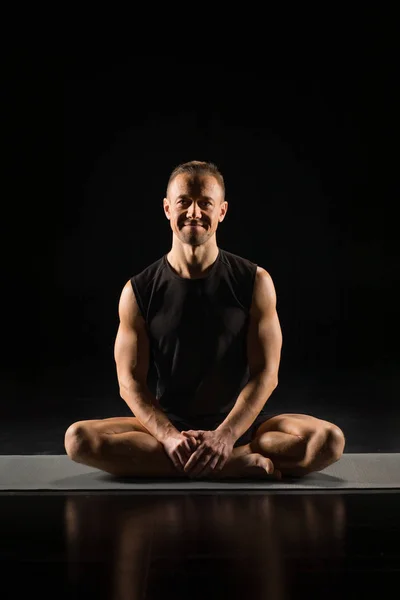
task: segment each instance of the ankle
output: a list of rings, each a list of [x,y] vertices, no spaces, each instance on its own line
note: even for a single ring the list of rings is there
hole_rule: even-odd
[[[246,446],[241,446],[234,449],[230,457],[229,457],[221,471],[214,471],[207,477],[216,478],[214,479],[224,478],[237,477],[241,476],[244,467],[247,461],[246,456],[250,454],[249,449],[246,444]]]
[[[255,452],[251,448],[251,447],[250,443],[245,445],[234,447],[231,455],[228,460],[228,461],[237,459],[238,457],[247,455]]]

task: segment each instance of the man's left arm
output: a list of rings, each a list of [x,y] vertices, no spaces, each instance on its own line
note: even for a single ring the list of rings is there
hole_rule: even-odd
[[[250,377],[248,382],[239,395],[234,406],[223,422],[215,429],[231,437],[234,442],[249,429],[277,385],[282,343],[282,334],[276,307],[276,294],[274,285],[271,277],[265,269],[257,267],[247,338],[247,352]]]

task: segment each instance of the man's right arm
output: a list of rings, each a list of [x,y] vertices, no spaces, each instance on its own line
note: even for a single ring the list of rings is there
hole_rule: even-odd
[[[169,436],[179,432],[173,425],[162,410],[157,399],[151,392],[146,384],[149,365],[149,350],[150,346],[144,319],[141,314],[130,281],[128,281],[122,291],[119,303],[119,316],[120,322],[115,342],[114,351],[120,394],[141,424],[161,443]]]

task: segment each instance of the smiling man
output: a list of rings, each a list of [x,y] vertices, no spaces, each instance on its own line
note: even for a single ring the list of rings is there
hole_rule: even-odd
[[[132,416],[81,421],[71,424],[65,435],[65,448],[70,459],[119,476],[205,478],[281,478],[286,475],[300,477],[313,471],[322,470],[341,458],[345,443],[343,432],[335,424],[304,414],[269,414],[265,405],[278,383],[282,336],[276,306],[276,293],[271,276],[263,267],[218,247],[215,233],[228,211],[223,176],[213,163],[192,161],[177,166],[170,176],[163,208],[172,230],[172,247],[170,252],[127,281],[121,293],[119,304],[120,322],[115,342],[115,360],[121,396],[132,411]],[[154,396],[146,383],[151,360],[157,369],[157,388]]]

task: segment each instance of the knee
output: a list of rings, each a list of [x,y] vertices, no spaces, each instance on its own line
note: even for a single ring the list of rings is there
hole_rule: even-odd
[[[91,435],[86,426],[77,421],[67,428],[64,439],[64,445],[67,455],[73,460],[78,462],[80,458],[88,455],[93,449],[93,435]]]
[[[340,428],[335,425],[331,425],[333,426],[328,427],[326,433],[326,437],[325,448],[327,453],[329,453],[333,461],[339,460],[343,454],[344,449],[345,445],[345,437],[343,432]]]

